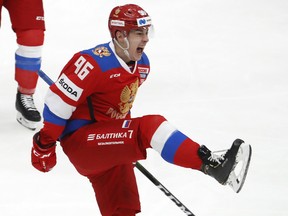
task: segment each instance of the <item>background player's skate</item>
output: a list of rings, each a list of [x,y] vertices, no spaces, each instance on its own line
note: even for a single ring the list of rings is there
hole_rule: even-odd
[[[22,94],[18,91],[16,97],[16,101],[15,105],[17,112],[17,120],[20,124],[29,129],[34,130],[36,129],[37,123],[41,121],[41,116],[34,104],[33,96],[32,95],[28,95]]]

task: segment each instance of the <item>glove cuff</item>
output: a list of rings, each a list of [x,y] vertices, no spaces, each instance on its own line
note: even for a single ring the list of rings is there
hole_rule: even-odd
[[[55,146],[56,146],[56,142],[48,143],[44,145],[40,142],[40,132],[37,132],[33,137],[34,145],[35,143],[38,147],[39,148],[43,150],[46,150]]]

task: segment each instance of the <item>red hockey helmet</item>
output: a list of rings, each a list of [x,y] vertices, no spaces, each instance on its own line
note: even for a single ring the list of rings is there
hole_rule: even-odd
[[[151,19],[146,11],[139,6],[134,4],[126,4],[126,5],[114,7],[111,12],[109,17],[108,24],[109,30],[112,38],[114,38],[117,31],[123,31],[126,35],[128,34],[130,30],[142,28],[149,28],[152,24]]]

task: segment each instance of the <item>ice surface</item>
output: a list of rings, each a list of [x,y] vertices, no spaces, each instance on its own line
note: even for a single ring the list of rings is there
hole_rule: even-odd
[[[176,1],[154,0],[137,1],[132,2],[140,5],[150,13],[155,25],[155,36],[150,41],[146,50],[151,62],[151,73],[146,83],[141,87],[133,108],[133,115],[138,116],[155,113],[163,115],[171,122],[194,140],[215,150],[228,148],[235,138],[241,138],[253,146],[253,155],[246,183],[240,193],[236,194],[228,187],[221,186],[214,180],[199,172],[174,166],[162,160],[158,153],[148,150],[148,159],[140,162],[146,168],[197,216],[241,216],[245,215],[258,216],[286,216],[288,211],[287,165],[288,99],[288,2],[284,0],[245,0],[241,1],[231,0],[188,0]],[[57,165],[51,172],[44,174],[36,171],[30,164],[31,139],[34,133],[20,126],[16,121],[16,112],[14,107],[17,84],[14,80],[14,52],[17,47],[15,42],[16,38],[10,27],[10,22],[7,10],[3,8],[0,35],[0,96],[1,100],[0,113],[0,216],[7,216],[74,216],[78,215],[93,216],[100,215],[97,207],[92,189],[88,180],[78,174],[63,153],[61,147],[57,147],[58,161]],[[107,28],[107,16],[115,5],[129,3],[129,1],[119,0],[100,1],[96,0],[75,1],[63,0],[61,1],[44,1],[46,25],[47,29],[44,48],[42,68],[54,81],[64,65],[76,52],[110,40]],[[182,211],[136,169],[142,206],[141,216],[168,216],[185,215]],[[40,79],[34,99],[38,107],[42,109],[47,85]]]

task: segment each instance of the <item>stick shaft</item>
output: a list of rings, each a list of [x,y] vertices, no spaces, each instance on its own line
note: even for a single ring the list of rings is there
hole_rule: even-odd
[[[46,73],[41,70],[40,71],[39,69],[38,74],[49,86],[53,84],[54,83],[50,77],[49,78],[47,74],[46,76]]]
[[[143,174],[156,186],[171,200],[187,215],[191,216],[195,216],[188,208],[173,195],[166,187],[162,184],[146,169],[138,162],[136,162],[136,168]]]

